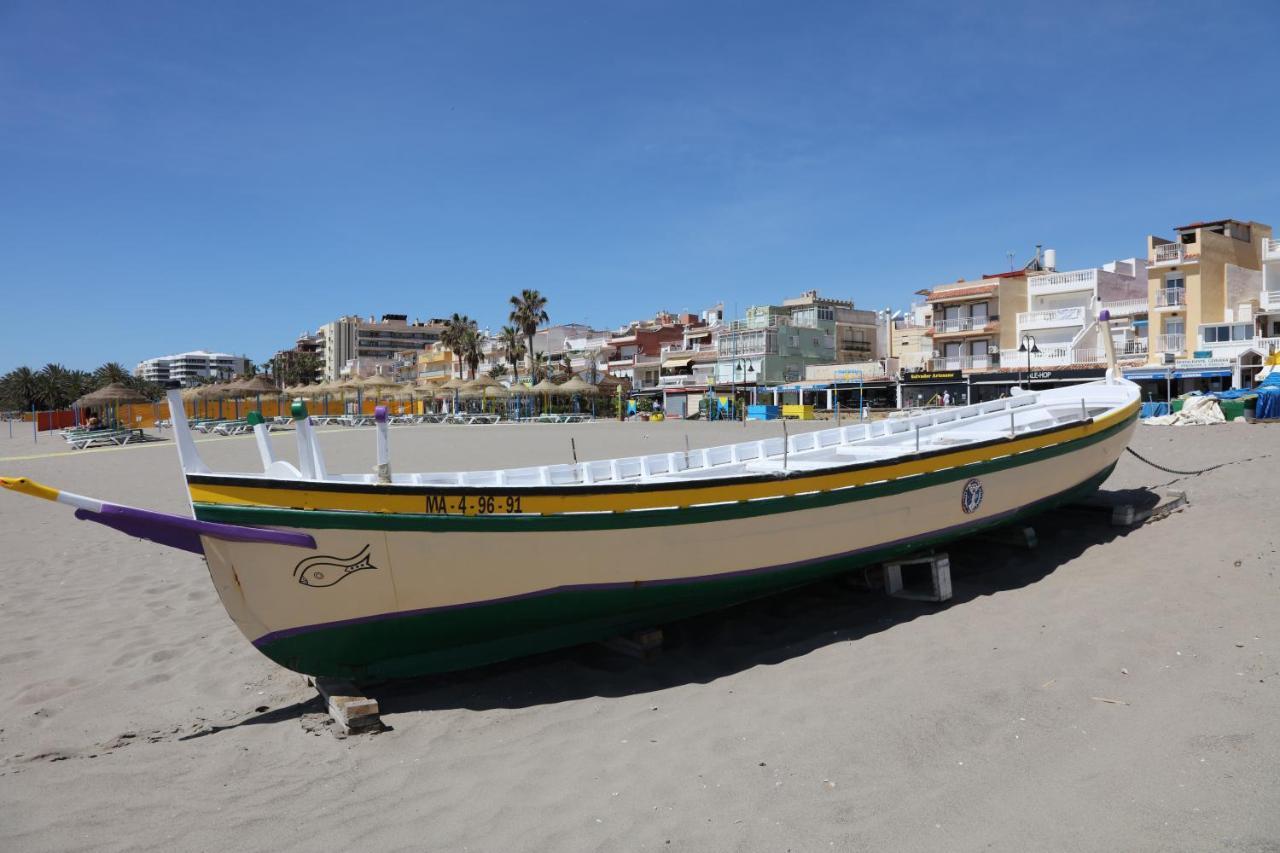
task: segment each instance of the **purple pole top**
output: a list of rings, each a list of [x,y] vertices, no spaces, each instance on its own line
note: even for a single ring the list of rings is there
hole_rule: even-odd
[[[1105,322],[1111,319],[1109,310],[1103,309],[1099,314],[1097,319],[1101,322]]]
[[[384,424],[387,422],[388,414],[387,408],[384,406],[376,406],[374,412],[375,421],[379,424]]]

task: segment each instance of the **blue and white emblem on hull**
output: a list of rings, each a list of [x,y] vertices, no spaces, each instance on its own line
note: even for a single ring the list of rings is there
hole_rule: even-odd
[[[983,486],[980,480],[975,478],[969,480],[965,485],[962,492],[961,501],[963,511],[968,515],[978,510],[983,499],[984,491]]]

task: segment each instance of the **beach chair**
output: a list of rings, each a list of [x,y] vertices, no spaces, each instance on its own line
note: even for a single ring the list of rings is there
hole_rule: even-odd
[[[135,432],[131,430],[92,430],[76,436],[69,437],[68,442],[74,449],[81,450],[96,446],[114,445],[118,446],[126,444],[135,437]]]

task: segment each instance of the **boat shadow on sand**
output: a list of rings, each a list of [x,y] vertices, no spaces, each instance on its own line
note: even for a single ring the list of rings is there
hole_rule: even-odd
[[[1159,496],[1146,489],[1101,492],[1091,508],[1069,506],[1018,524],[1035,528],[1040,545],[1031,549],[981,536],[960,540],[947,547],[952,570],[953,598],[940,604],[892,598],[838,578],[662,626],[665,639],[661,652],[649,660],[637,660],[612,651],[599,644],[579,646],[451,674],[367,686],[385,714],[448,709],[492,710],[529,707],[593,697],[607,698],[646,693],[682,685],[709,682],[757,666],[778,664],[832,644],[854,641],[977,599],[1034,584],[1093,547],[1103,545],[1136,529],[1110,524],[1110,505],[1127,502],[1140,511],[1155,507]]]

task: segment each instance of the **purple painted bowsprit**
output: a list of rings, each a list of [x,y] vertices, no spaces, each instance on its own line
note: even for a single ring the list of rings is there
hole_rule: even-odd
[[[74,514],[79,519],[92,521],[110,527],[128,535],[152,541],[166,546],[199,554],[204,553],[200,536],[206,536],[230,541],[275,544],[312,549],[316,547],[314,538],[308,534],[209,522],[125,506],[104,503],[100,513],[78,508]]]

